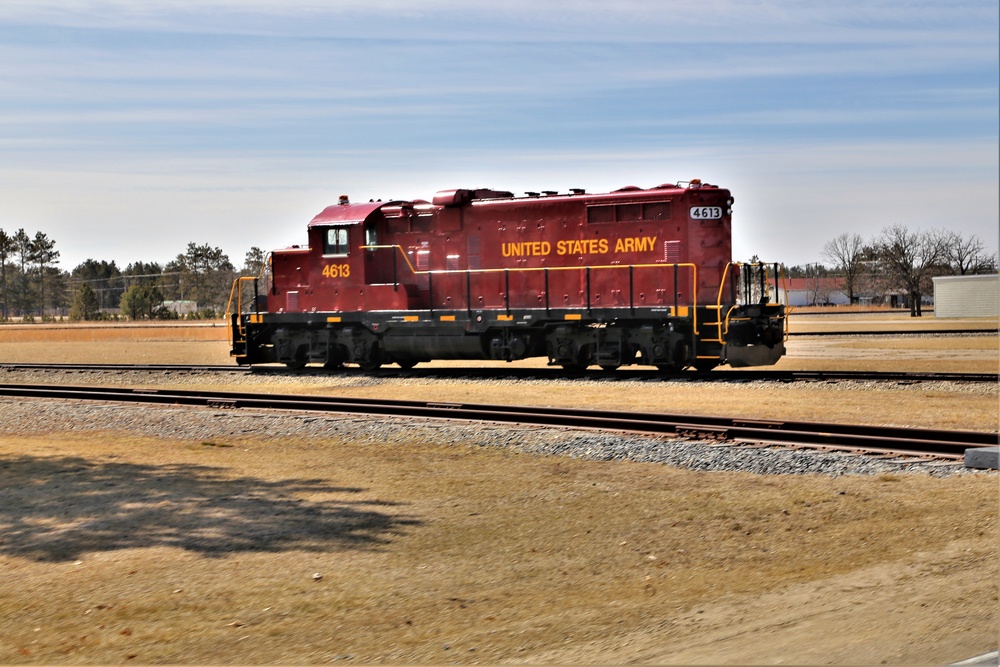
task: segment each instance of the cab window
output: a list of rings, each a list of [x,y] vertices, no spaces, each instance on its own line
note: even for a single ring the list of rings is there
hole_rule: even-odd
[[[332,227],[327,229],[324,238],[323,255],[345,255],[349,253],[348,234],[348,227]]]

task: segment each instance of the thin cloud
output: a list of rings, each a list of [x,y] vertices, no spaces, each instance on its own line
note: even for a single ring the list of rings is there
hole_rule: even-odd
[[[913,37],[904,33],[922,31],[928,36],[957,27],[962,31],[972,27],[986,32],[996,25],[996,3],[973,0],[947,3],[901,0],[874,3],[858,0],[839,2],[705,0],[693,11],[690,2],[678,0],[623,0],[611,6],[599,0],[512,0],[502,3],[472,4],[458,0],[427,0],[417,3],[400,0],[343,0],[333,3],[311,0],[149,0],[139,3],[128,0],[6,0],[7,22],[72,27],[171,31],[193,33],[296,35],[301,36],[364,36],[376,32],[384,37],[452,40],[461,39],[509,41],[512,29],[520,39],[532,41],[653,41],[757,43],[779,40],[796,43],[881,41]]]
[[[830,2],[706,0],[695,8],[688,2],[519,0],[483,5],[452,0],[240,1],[6,0],[0,23],[0,195],[5,207],[0,226],[44,231],[57,240],[67,269],[88,256],[128,261],[167,261],[189,240],[217,244],[237,259],[248,246],[301,242],[304,221],[343,192],[354,198],[426,198],[439,188],[492,186],[516,191],[578,187],[599,191],[699,177],[732,188],[737,199],[739,252],[766,238],[768,256],[794,263],[817,260],[826,233],[865,218],[863,201],[876,225],[893,211],[920,221],[930,215],[996,236],[998,171],[997,2]],[[922,204],[937,183],[961,184],[961,196]],[[140,219],[145,233],[132,233]]]

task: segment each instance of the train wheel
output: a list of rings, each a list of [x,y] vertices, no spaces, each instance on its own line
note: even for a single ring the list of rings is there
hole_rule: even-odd
[[[693,365],[696,372],[701,373],[706,373],[710,371],[718,365],[718,360],[711,359],[709,360],[696,360]]]
[[[413,368],[418,362],[416,360],[408,359],[404,359],[400,360],[396,360],[395,362],[401,369],[405,370],[409,370]]]
[[[587,364],[580,362],[570,362],[566,363],[561,363],[562,368],[568,372],[577,373],[582,372],[587,369]]]
[[[599,366],[603,371],[608,372],[613,372],[619,368],[619,364],[604,364]]]
[[[291,370],[300,370],[305,367],[307,362],[304,360],[297,360],[293,361],[284,362],[286,367]]]
[[[377,342],[372,345],[370,353],[368,357],[358,363],[360,367],[364,372],[371,372],[379,369],[383,363],[383,355],[382,350]]]

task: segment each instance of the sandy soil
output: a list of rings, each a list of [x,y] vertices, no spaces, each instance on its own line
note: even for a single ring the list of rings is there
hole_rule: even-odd
[[[694,473],[656,465],[577,461],[439,446],[430,439],[363,447],[335,440],[288,442],[256,437],[211,442],[136,438],[127,433],[85,436],[56,429],[42,436],[0,432],[0,589],[0,663],[251,663],[786,664],[944,664],[997,649],[1000,636],[998,615],[1000,479],[992,472],[936,479],[921,475],[844,478],[757,477],[735,473]],[[823,402],[844,418],[901,400],[904,422],[936,414],[959,427],[996,428],[996,395],[976,398],[971,409],[950,391],[848,392],[811,387],[742,398],[785,415]],[[189,336],[149,332],[99,347],[101,359],[70,357],[95,353],[93,340],[24,341],[0,326],[0,362],[29,352],[61,355],[59,361],[111,361],[139,353],[143,361],[169,363],[179,354],[212,356],[193,363],[227,363],[226,349],[209,327]],[[964,344],[858,344],[856,339],[836,340],[788,357],[820,368],[855,349],[854,364],[890,361],[904,367],[919,355],[938,365],[997,371],[996,336]],[[657,404],[653,397],[613,396],[607,386],[575,401]],[[740,404],[739,395],[710,390],[692,401],[723,408]],[[399,387],[375,383],[368,391],[400,393]],[[510,389],[522,403],[532,399],[522,386]],[[571,386],[545,395],[567,395]],[[359,386],[324,391],[361,391]]]

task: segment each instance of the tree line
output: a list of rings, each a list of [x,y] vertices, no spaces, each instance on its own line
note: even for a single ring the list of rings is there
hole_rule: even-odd
[[[113,261],[88,259],[68,272],[58,268],[59,254],[54,241],[41,231],[31,235],[22,228],[11,234],[0,228],[0,322],[19,317],[23,321],[50,320],[67,315],[71,320],[134,319],[171,319],[181,317],[211,318],[220,316],[226,308],[232,283],[238,275],[258,275],[266,254],[256,246],[250,249],[241,268],[237,269],[221,249],[207,244],[188,243],[186,250],[165,264],[138,261],[121,268]]]
[[[138,261],[121,268],[113,261],[88,259],[68,272],[57,268],[60,254],[53,239],[41,231],[31,235],[22,228],[10,235],[0,227],[0,322],[16,317],[28,322],[39,316],[43,321],[67,314],[73,320],[111,319],[121,316],[131,319],[167,319],[179,317],[216,317],[224,313],[233,281],[239,275],[258,275],[265,259],[265,253],[255,246],[249,250],[239,271],[220,248],[188,242],[186,250],[165,264]],[[842,234],[824,244],[823,256],[831,265],[792,266],[787,270],[790,277],[835,276],[852,304],[862,295],[873,296],[877,300],[887,294],[904,295],[913,316],[920,316],[922,296],[931,292],[933,276],[997,273],[997,256],[987,252],[981,239],[946,230],[914,230],[894,224],[868,240],[857,234]],[[196,304],[193,312],[186,312],[180,305]]]
[[[987,252],[983,241],[975,235],[967,236],[944,229],[913,230],[901,225],[886,227],[868,241],[858,234],[841,234],[827,242],[823,248],[823,256],[831,266],[791,267],[788,272],[789,277],[829,276],[838,278],[841,288],[851,303],[856,303],[862,294],[877,301],[890,294],[901,296],[909,307],[911,316],[922,316],[922,297],[933,292],[933,277],[956,275],[993,274],[997,272],[997,256]]]

